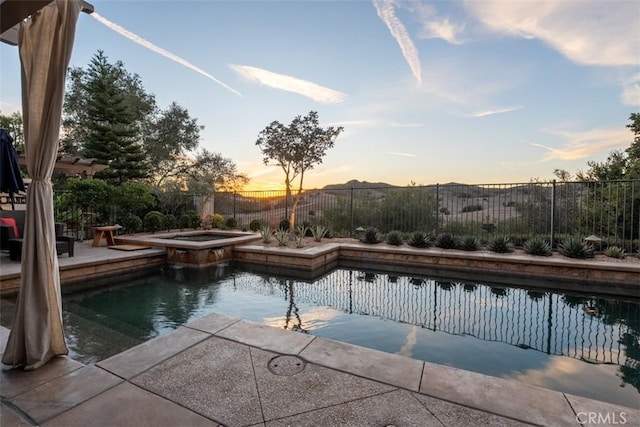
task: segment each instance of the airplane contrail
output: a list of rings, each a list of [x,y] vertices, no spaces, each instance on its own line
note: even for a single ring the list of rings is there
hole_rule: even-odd
[[[230,64],[229,67],[246,79],[274,88],[291,92],[310,98],[318,102],[328,104],[333,104],[342,102],[346,96],[344,93],[317,84],[309,81],[255,67],[243,65]]]
[[[176,62],[188,68],[193,70],[206,77],[212,80],[226,89],[239,96],[242,96],[241,93],[227,85],[210,74],[180,57],[164,49],[159,47],[137,35],[110,21],[100,15],[95,11],[89,15],[104,25],[125,37],[158,54]]]
[[[417,50],[405,27],[395,14],[392,0],[373,0],[373,4],[376,9],[378,15],[387,27],[401,49],[402,53],[419,85],[422,85],[422,78],[421,65],[419,59]]]

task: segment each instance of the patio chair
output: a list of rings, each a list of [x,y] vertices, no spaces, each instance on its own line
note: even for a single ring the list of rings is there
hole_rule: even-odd
[[[0,211],[0,219],[10,220],[0,224],[0,248],[9,250],[10,259],[13,261],[20,261],[22,252],[22,237],[24,229],[25,211]],[[70,257],[74,257],[74,244],[75,240],[73,236],[67,236],[63,235],[64,223],[55,223],[56,243],[56,252],[58,256],[65,253]]]

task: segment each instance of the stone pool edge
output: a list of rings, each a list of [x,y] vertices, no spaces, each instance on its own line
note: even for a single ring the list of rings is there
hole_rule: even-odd
[[[435,269],[442,269],[467,273],[475,272],[503,277],[515,277],[531,279],[557,280],[546,286],[557,290],[578,291],[582,292],[589,291],[610,295],[627,296],[637,296],[640,291],[640,263],[626,263],[546,257],[539,257],[521,254],[497,254],[484,251],[472,252],[431,248],[421,249],[406,247],[398,247],[381,244],[375,246],[358,243],[329,243],[309,248],[296,249],[284,247],[268,247],[252,244],[234,247],[233,260],[254,264],[260,264],[309,272],[317,271],[328,265],[355,263],[369,267],[389,266],[403,271],[407,268],[423,269],[430,274]],[[574,281],[589,282],[589,290]]]

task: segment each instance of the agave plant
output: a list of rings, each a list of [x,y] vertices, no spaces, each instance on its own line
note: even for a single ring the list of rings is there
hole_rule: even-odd
[[[430,242],[430,236],[426,233],[422,231],[414,231],[407,242],[410,246],[420,248],[424,248],[429,246]]]
[[[550,245],[548,241],[542,238],[538,237],[533,237],[524,242],[523,247],[524,252],[531,255],[542,256],[552,256],[552,250]]]
[[[561,242],[559,246],[559,250],[562,255],[572,258],[580,258],[578,259],[592,258],[594,255],[594,251],[592,247],[578,238],[569,238]]]
[[[617,246],[611,246],[607,248],[606,248],[604,252],[605,255],[609,257],[621,259],[625,257],[626,255],[625,251],[621,248]]]
[[[298,224],[296,227],[296,235],[300,237],[300,238],[304,238],[310,231],[310,227],[304,224]]]
[[[403,244],[403,240],[402,233],[399,231],[395,230],[389,232],[386,237],[386,241],[389,245],[398,246],[402,245]]]
[[[271,239],[273,235],[273,231],[270,226],[266,225],[261,227],[260,232],[261,235],[264,243],[270,243]]]
[[[480,248],[481,244],[481,242],[477,237],[473,236],[468,236],[464,238],[463,238],[460,243],[460,248],[467,251],[476,251]]]
[[[491,251],[498,253],[507,253],[512,251],[513,245],[510,240],[507,236],[494,236],[489,242],[488,246]]]
[[[377,228],[373,227],[367,227],[364,232],[361,240],[363,243],[372,244],[376,244],[381,242],[381,236]]]
[[[435,245],[440,248],[445,249],[456,249],[459,245],[458,239],[451,233],[445,232],[447,233],[442,233],[437,236],[435,240]]]
[[[288,229],[279,228],[275,233],[275,238],[278,243],[279,246],[287,246],[290,236],[290,230]]]
[[[314,241],[319,242],[328,234],[328,230],[326,227],[319,225],[316,224],[311,227],[311,232],[314,239]]]

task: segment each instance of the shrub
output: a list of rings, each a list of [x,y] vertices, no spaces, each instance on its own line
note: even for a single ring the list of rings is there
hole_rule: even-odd
[[[160,231],[164,229],[164,216],[161,212],[157,211],[149,211],[144,217],[143,221],[144,229],[153,233]]]
[[[230,229],[233,229],[237,228],[238,222],[236,218],[232,217],[229,217],[225,222],[225,226]]]
[[[311,227],[311,232],[314,239],[314,241],[319,242],[326,236],[329,230],[325,227],[320,225],[315,225]]]
[[[138,182],[125,182],[120,185],[113,187],[110,203],[118,207],[123,212],[129,212],[141,215],[147,211],[154,209],[160,210],[158,208],[156,199],[152,193],[151,187],[146,184]]]
[[[372,244],[376,244],[381,242],[381,236],[377,228],[373,227],[367,227],[364,232],[361,240],[363,243]]]
[[[164,228],[168,231],[175,228],[176,226],[176,221],[177,223],[176,217],[172,214],[166,214],[164,217]]]
[[[267,225],[265,225],[261,227],[260,232],[261,235],[264,243],[270,243],[271,239],[273,235],[273,230]]]
[[[481,226],[482,229],[487,232],[491,234],[495,232],[497,228],[495,224],[493,223],[483,223]]]
[[[278,228],[281,229],[286,230],[290,230],[290,223],[288,219],[284,219],[280,221],[279,224]]]
[[[511,252],[513,248],[513,244],[507,236],[501,235],[499,236],[495,236],[489,241],[488,246],[491,251],[498,253],[506,253]]]
[[[416,231],[412,233],[407,242],[410,246],[420,248],[427,248],[430,244],[430,236],[426,232],[420,231]]]
[[[607,248],[606,248],[604,252],[605,255],[609,257],[621,259],[625,257],[625,251],[621,248],[617,246],[611,246]]]
[[[186,211],[180,218],[180,228],[192,228],[196,229],[202,226],[202,220],[196,211]]]
[[[275,233],[275,238],[278,243],[279,246],[287,246],[290,236],[290,230],[288,229],[279,228]]]
[[[143,222],[139,216],[129,213],[120,219],[119,223],[123,226],[126,233],[133,234],[142,230]]]
[[[523,247],[524,252],[531,255],[542,256],[552,256],[552,250],[550,245],[548,241],[542,238],[538,237],[534,237],[529,239],[524,242]]]
[[[221,228],[221,227],[225,222],[224,217],[220,214],[214,214],[212,215],[211,216],[211,227],[216,228]]]
[[[578,259],[592,258],[594,254],[593,248],[578,238],[569,238],[561,242],[559,246],[559,250],[562,255],[572,258],[580,258]]]
[[[441,233],[436,237],[435,241],[435,245],[440,248],[445,249],[456,249],[459,245],[458,239],[451,233]]]
[[[461,211],[462,213],[478,211],[483,209],[483,206],[481,205],[466,205],[468,206],[464,206]]]
[[[261,220],[255,219],[251,221],[249,225],[249,229],[254,232],[256,232],[260,230],[262,226]]]
[[[481,245],[481,242],[477,237],[473,236],[468,236],[464,238],[463,238],[460,243],[460,248],[466,251],[478,251]]]
[[[403,237],[401,232],[396,230],[389,232],[386,237],[386,241],[389,245],[398,246],[402,245],[403,243]]]

